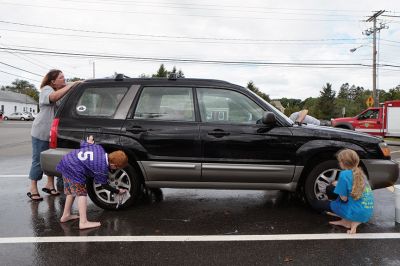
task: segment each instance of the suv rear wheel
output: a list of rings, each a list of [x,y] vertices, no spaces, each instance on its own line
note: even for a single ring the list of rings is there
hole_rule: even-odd
[[[118,170],[113,173],[109,173],[109,177],[108,182],[111,186],[125,189],[129,190],[130,197],[125,203],[118,206],[118,209],[123,209],[128,207],[135,203],[139,196],[140,192],[140,178],[138,174],[133,167],[130,165],[124,169]],[[115,210],[117,209],[118,197],[113,193],[109,191],[102,188],[100,184],[97,184],[92,181],[87,184],[89,198],[99,207],[104,209]]]
[[[325,161],[318,164],[309,174],[305,183],[305,195],[308,202],[310,203],[314,200],[328,200],[326,192],[326,187],[334,181],[338,179],[338,174],[339,176],[340,169],[336,160],[328,160],[330,161]]]

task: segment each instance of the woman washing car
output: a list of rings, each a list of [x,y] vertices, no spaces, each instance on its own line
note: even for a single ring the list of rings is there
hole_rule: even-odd
[[[58,105],[57,101],[59,101],[77,82],[72,83],[67,85],[65,81],[64,74],[59,70],[54,69],[49,71],[44,77],[40,87],[41,89],[39,96],[39,105],[40,111],[37,117],[33,122],[31,131],[32,143],[32,163],[29,174],[30,184],[30,188],[27,196],[34,201],[39,201],[43,200],[38,191],[37,182],[42,179],[43,174],[40,163],[40,153],[45,150],[49,149],[49,141],[51,124],[54,118]],[[46,186],[41,190],[44,192],[56,196],[60,194],[55,188],[54,183],[54,176],[48,176]]]

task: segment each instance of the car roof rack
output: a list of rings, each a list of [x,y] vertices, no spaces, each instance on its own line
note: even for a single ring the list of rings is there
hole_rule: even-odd
[[[169,73],[168,78],[170,80],[177,80],[178,76],[177,77],[177,73]]]
[[[117,81],[122,81],[126,78],[130,78],[129,77],[121,73],[117,73],[115,76],[114,80]]]

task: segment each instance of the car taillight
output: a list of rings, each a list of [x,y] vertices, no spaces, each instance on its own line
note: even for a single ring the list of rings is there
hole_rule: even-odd
[[[55,118],[52,123],[50,131],[50,139],[49,148],[57,148],[57,135],[59,120],[59,118]]]

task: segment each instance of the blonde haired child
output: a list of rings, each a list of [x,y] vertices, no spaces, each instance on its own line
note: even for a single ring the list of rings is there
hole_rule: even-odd
[[[373,214],[374,199],[373,194],[365,175],[359,165],[360,159],[356,152],[350,149],[343,149],[337,155],[337,157],[341,170],[334,192],[339,195],[335,201],[330,202],[330,208],[332,212],[343,219],[336,221],[331,221],[330,224],[342,226],[348,229],[347,233],[351,234],[355,234],[359,224],[364,223],[369,221]]]

